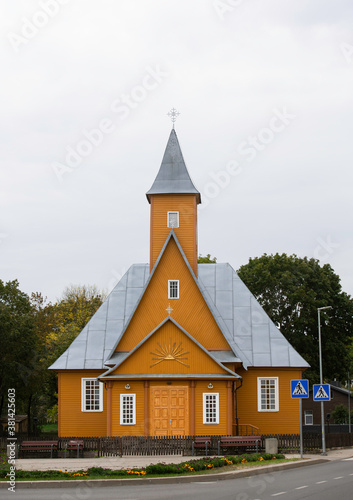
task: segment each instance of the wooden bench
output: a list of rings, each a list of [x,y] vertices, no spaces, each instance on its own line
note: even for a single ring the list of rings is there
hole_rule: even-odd
[[[50,452],[50,458],[53,458],[53,451],[57,452],[58,445],[58,441],[23,441],[20,448],[21,452],[38,452],[36,453]]]
[[[258,452],[259,444],[261,445],[261,436],[222,436],[218,443],[218,452],[219,456],[222,448],[228,447],[226,448],[251,447],[256,446],[256,452]]]
[[[80,451],[82,451],[82,458],[83,456],[83,450],[84,444],[83,440],[70,440],[69,442],[65,443],[65,449],[64,458],[66,458],[66,454],[68,450],[70,456],[70,451],[76,451],[77,449],[77,458],[79,458]]]
[[[192,457],[194,454],[194,449],[197,448],[205,448],[205,452],[207,456],[208,452],[208,447],[211,443],[211,439],[210,436],[195,436],[193,441],[192,442]]]

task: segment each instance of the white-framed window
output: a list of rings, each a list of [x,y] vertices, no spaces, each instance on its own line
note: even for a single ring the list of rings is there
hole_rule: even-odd
[[[168,280],[168,298],[171,299],[179,299],[179,280]]]
[[[278,377],[270,377],[268,378],[258,377],[258,412],[272,412],[279,411],[279,406],[278,383]]]
[[[96,379],[82,378],[81,381],[81,408],[82,412],[103,412],[103,384]]]
[[[219,393],[203,393],[203,424],[219,424]]]
[[[167,215],[167,224],[169,228],[178,228],[179,226],[179,212],[173,212],[169,211]]]
[[[304,425],[313,425],[313,411],[311,410],[305,410],[304,413]]]
[[[120,425],[136,425],[136,394],[120,394]]]

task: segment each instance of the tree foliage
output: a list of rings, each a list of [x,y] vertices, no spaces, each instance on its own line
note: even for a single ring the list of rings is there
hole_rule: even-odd
[[[16,395],[24,394],[29,386],[31,372],[33,365],[33,358],[35,354],[36,344],[33,312],[29,297],[24,293],[19,290],[19,284],[17,280],[11,281],[5,283],[0,279],[0,336],[1,352],[0,375],[0,413],[7,398],[7,392],[9,388],[16,388]]]
[[[336,405],[334,409],[331,414],[331,416],[333,419],[335,424],[347,424],[349,420],[349,416],[348,407],[343,404],[339,404],[341,405]],[[353,409],[351,412],[351,422],[353,418]]]
[[[207,254],[206,256],[202,256],[201,253],[198,258],[198,263],[216,263],[217,259],[216,257],[211,258],[211,254]]]
[[[40,293],[33,293],[30,297],[19,290],[19,284],[16,280],[3,283],[0,279],[0,332],[1,352],[0,375],[0,413],[7,399],[7,389],[14,387],[16,391],[16,412],[28,414],[30,426],[32,414],[40,419],[44,417],[48,409],[53,408],[57,402],[57,373],[48,370],[49,366],[66,350],[103,302],[104,294],[100,292],[93,286],[71,286],[65,289],[62,298],[53,304],[47,302]]]
[[[345,380],[350,361],[349,350],[352,339],[352,328],[353,302],[350,296],[342,291],[339,278],[328,263],[320,267],[318,260],[298,257],[294,255],[279,254],[271,255],[264,254],[262,257],[250,258],[249,263],[240,267],[238,274],[271,318],[291,344],[304,358],[311,365],[311,369],[306,372],[306,376],[314,382],[319,381],[318,320],[317,308],[331,305],[333,310],[321,311],[323,369],[323,375],[329,381],[334,379]]]
[[[54,306],[54,324],[50,331],[46,337],[46,346],[48,366],[54,362],[68,347],[88,322],[93,315],[103,302],[105,295],[94,286],[79,286],[71,285],[64,290],[62,297]]]

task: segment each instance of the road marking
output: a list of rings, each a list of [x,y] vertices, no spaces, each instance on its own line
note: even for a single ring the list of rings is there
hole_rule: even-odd
[[[317,484],[322,484],[328,482],[325,480],[321,481],[315,483]]]
[[[196,482],[193,484],[203,485],[216,484],[217,482],[218,481],[213,481],[207,482],[209,481],[206,481],[202,482]]]
[[[303,489],[309,487],[306,485],[298,487],[294,488],[297,490]]]
[[[281,492],[277,493],[270,495],[274,497],[277,496],[282,495],[288,492],[284,491],[281,491],[283,492]]]
[[[340,476],[338,477],[333,478],[336,480],[338,479],[342,479],[344,477],[342,476]]]
[[[353,457],[349,458],[343,459],[345,461],[349,461],[353,460]]]

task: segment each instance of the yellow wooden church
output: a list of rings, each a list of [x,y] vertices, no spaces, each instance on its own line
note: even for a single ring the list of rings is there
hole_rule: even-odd
[[[150,206],[150,263],[132,265],[79,335],[50,368],[58,372],[59,409],[59,436],[115,436],[232,435],[245,425],[257,426],[259,434],[299,432],[299,415],[298,402],[290,397],[290,379],[300,379],[308,364],[293,348],[279,331],[229,264],[198,264],[197,223],[197,209],[202,197],[192,182],[185,164],[174,127],[171,132],[159,171],[147,195]]]

